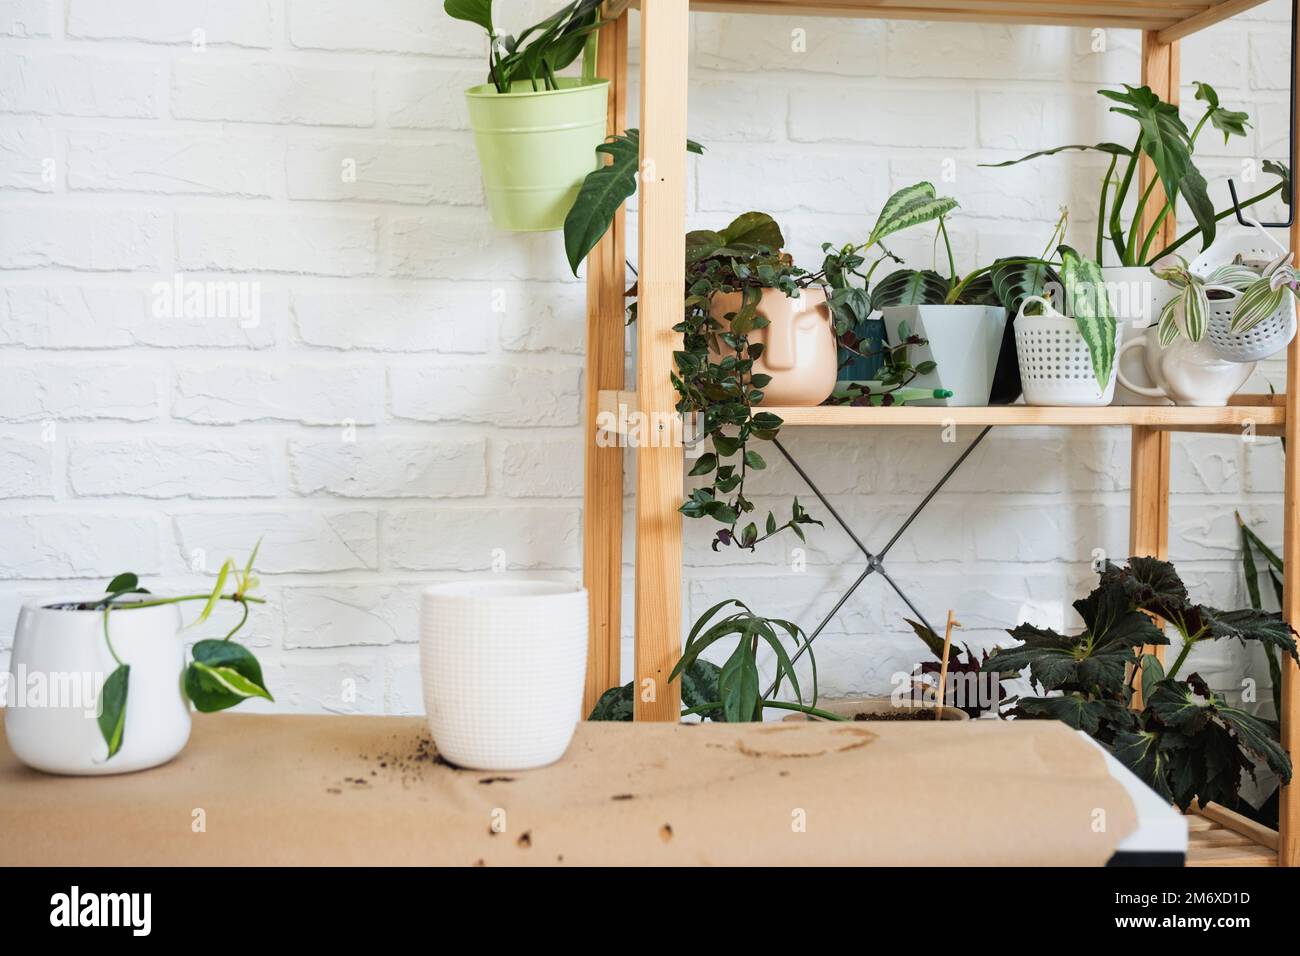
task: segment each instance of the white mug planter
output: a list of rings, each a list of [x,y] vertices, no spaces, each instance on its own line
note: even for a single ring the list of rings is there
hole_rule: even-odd
[[[1155,277],[1147,266],[1103,267],[1102,273],[1108,297],[1120,331],[1120,344],[1140,338],[1144,330],[1156,323],[1164,306],[1177,293],[1168,283]],[[1167,405],[1169,400],[1149,394],[1136,392],[1120,382],[1115,388],[1114,405]],[[1153,387],[1138,356],[1130,354],[1123,361],[1128,362],[1123,367],[1127,380],[1149,389]]]
[[[1007,316],[1006,310],[999,307],[972,305],[887,306],[882,311],[890,339],[896,339],[899,321],[905,321],[912,333],[928,340],[928,344],[911,350],[912,365],[931,360],[937,363],[935,371],[917,377],[910,385],[928,390],[941,388],[953,391],[952,398],[911,403],[916,404],[959,406],[986,406],[989,402]]]
[[[588,596],[584,588],[553,582],[493,578],[431,586],[423,591],[420,655],[424,700],[432,737],[440,754],[454,765],[483,770],[520,770],[543,766],[558,760],[568,747],[581,714],[587,650]]]
[[[135,771],[165,763],[183,750],[191,729],[190,708],[182,690],[182,677],[186,664],[179,609],[174,604],[112,613],[110,635],[119,658],[129,666],[129,692],[121,748],[111,759],[98,723],[100,689],[117,666],[104,639],[102,611],[62,609],[88,599],[46,600],[25,604],[19,616],[10,662],[10,687],[5,714],[5,731],[10,748],[22,762],[38,770],[56,774],[97,775]]]
[[[1256,364],[1230,361],[1221,357],[1209,341],[1193,342],[1182,336],[1163,349],[1159,344],[1158,329],[1152,328],[1145,331],[1141,337],[1124,343],[1120,352],[1136,351],[1141,353],[1146,376],[1155,384],[1149,388],[1126,379],[1128,373],[1116,360],[1120,382],[1140,394],[1171,399],[1178,406],[1224,407],[1232,395],[1247,381],[1254,370]]]

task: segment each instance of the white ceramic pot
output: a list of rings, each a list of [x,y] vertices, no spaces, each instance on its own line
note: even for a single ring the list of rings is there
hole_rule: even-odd
[[[1155,383],[1150,389],[1131,381],[1125,382],[1126,372],[1121,366],[1118,377],[1127,387],[1140,394],[1170,398],[1176,405],[1215,407],[1225,406],[1230,398],[1247,381],[1254,370],[1255,364],[1228,361],[1221,357],[1209,341],[1194,342],[1181,337],[1163,349],[1159,343],[1157,328],[1149,328],[1138,338],[1123,344],[1121,350],[1141,355],[1147,378]]]
[[[190,708],[182,689],[186,649],[180,636],[181,614],[175,605],[111,612],[110,635],[119,658],[130,667],[122,746],[111,759],[98,723],[100,689],[117,666],[104,640],[102,611],[53,609],[58,605],[81,603],[85,598],[62,601],[48,600],[27,603],[20,612],[10,662],[10,682],[6,698],[5,731],[10,748],[21,761],[35,769],[58,774],[95,775],[135,771],[162,764],[176,756],[187,743],[191,727]]]
[[[943,388],[954,392],[950,399],[909,403],[955,406],[988,406],[1007,316],[1006,310],[999,307],[972,305],[921,305],[888,307],[882,310],[890,340],[896,342],[899,322],[905,321],[912,333],[928,340],[928,345],[911,349],[911,361],[913,365],[932,360],[938,364],[935,370],[914,380],[912,386],[927,389]]]
[[[1176,295],[1176,291],[1166,282],[1153,275],[1147,266],[1117,267],[1109,266],[1102,269],[1107,294],[1120,329],[1120,345],[1141,337],[1144,330],[1156,323],[1165,304]],[[1113,403],[1119,405],[1168,405],[1169,400],[1155,395],[1139,393],[1119,383],[1116,387]],[[1139,356],[1129,352],[1123,360],[1123,369],[1128,380],[1147,389],[1154,388]]]
[[[421,665],[424,700],[431,733],[440,754],[455,765],[484,770],[522,770],[551,764],[565,753],[580,718],[587,652],[588,594],[582,587],[552,582],[490,578],[436,585],[424,589],[422,602]]]

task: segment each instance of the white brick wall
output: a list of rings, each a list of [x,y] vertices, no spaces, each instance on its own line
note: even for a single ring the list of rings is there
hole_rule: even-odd
[[[271,604],[256,611],[250,632],[281,710],[408,712],[420,708],[415,644],[421,584],[505,564],[525,574],[576,576],[581,558],[581,414],[584,287],[569,275],[559,235],[501,235],[488,222],[461,90],[482,80],[482,38],[425,0],[0,0],[0,662],[19,602],[35,595],[96,591],[110,573],[133,568],[165,588],[198,586],[206,568],[264,538],[261,574]],[[749,207],[776,212],[801,259],[814,262],[819,242],[861,238],[889,191],[928,177],[961,200],[952,235],[964,263],[1043,244],[1061,203],[1070,204],[1075,243],[1091,239],[1098,163],[1079,154],[1003,171],[976,167],[1042,147],[1132,136],[1093,93],[1098,84],[1137,80],[1138,34],[1080,29],[699,15],[694,18],[690,131],[709,151],[690,165],[691,224],[716,226]],[[1128,444],[1121,430],[996,431],[889,555],[894,575],[936,620],[955,606],[973,643],[986,644],[1025,615],[1064,622],[1096,548],[1120,556],[1127,541]],[[1171,551],[1188,577],[1220,603],[1241,602],[1234,508],[1276,543],[1281,537],[1281,455],[1276,440],[1175,436]],[[872,547],[880,546],[960,448],[928,432],[803,429],[786,440]],[[1213,82],[1227,105],[1249,110],[1256,125],[1245,144],[1202,144],[1218,195],[1243,158],[1281,156],[1286,138],[1287,4],[1275,0],[1183,44],[1183,79]],[[858,572],[853,545],[833,526],[749,555],[712,553],[704,524],[687,524],[688,615],[730,595],[812,625]],[[917,658],[900,600],[872,577],[820,640],[821,679],[828,692],[881,691]],[[783,509],[792,493],[827,516],[776,453],[756,492]],[[550,10],[550,0],[510,0],[497,15],[512,30]],[[894,249],[927,266],[930,236],[901,236]],[[1230,687],[1246,658],[1208,662]],[[185,300],[190,289],[229,291],[225,305]],[[630,635],[632,578],[628,568],[624,625]],[[1254,384],[1283,382],[1275,363]]]

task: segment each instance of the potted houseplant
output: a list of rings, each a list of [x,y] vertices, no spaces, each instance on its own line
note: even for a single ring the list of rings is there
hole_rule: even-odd
[[[829,720],[845,719],[818,707],[816,664],[807,635],[794,623],[757,614],[740,600],[729,599],[712,606],[697,620],[691,630],[681,656],[670,675],[670,681],[681,681],[682,717],[694,715],[719,722],[749,722],[762,720],[764,710],[792,711]],[[633,720],[633,683],[608,689],[600,698],[588,719],[595,720]],[[805,703],[793,661],[782,640],[787,638],[796,649],[803,647],[808,657],[813,684],[810,703]],[[773,652],[777,676],[766,692],[761,691],[757,655],[761,646]],[[720,667],[700,656],[712,646],[732,639],[736,642],[726,661]],[[775,699],[787,680],[797,700],[789,701]],[[720,613],[733,605],[737,609],[718,617]]]
[[[190,705],[203,712],[219,711],[254,696],[270,700],[256,656],[232,639],[248,619],[250,605],[264,602],[251,594],[258,584],[253,574],[256,546],[241,572],[230,559],[224,563],[210,592],[168,596],[152,594],[129,572],[115,576],[103,595],[30,602],[20,612],[10,664],[10,679],[20,705],[6,708],[5,729],[10,747],[21,761],[39,770],[59,774],[94,775],[128,772],[163,764],[182,750],[190,734]],[[187,665],[179,604],[202,601],[202,609],[191,626],[203,623],[223,600],[239,605],[242,618],[223,638],[197,641]],[[23,695],[43,685],[42,700],[23,700]],[[233,576],[233,590],[224,591]]]
[[[489,211],[495,226],[510,231],[548,231],[561,229],[585,176],[597,165],[596,147],[605,139],[608,81],[594,76],[600,0],[571,0],[555,13],[515,35],[500,35],[494,22],[492,0],[445,0],[444,9],[450,17],[479,25],[487,34],[489,44],[487,81],[466,91],[470,122],[474,132]],[[557,76],[580,56],[584,59],[580,77]]]
[[[800,389],[803,404],[817,404],[829,397],[836,384],[836,334],[845,328],[835,306],[838,293],[827,276],[840,262],[860,258],[894,232],[937,218],[955,206],[954,200],[937,197],[932,185],[923,183],[899,191],[886,202],[867,240],[828,254],[821,271],[811,274],[797,266],[783,250],[784,237],[773,217],[761,212],[744,213],[722,230],[696,230],[686,236],[684,318],[677,328],[683,335],[682,348],[675,353],[678,413],[702,416],[702,435],[710,439],[713,450],[698,457],[690,473],[708,482],[694,489],[679,510],[688,518],[712,518],[725,526],[716,532],[713,548],[736,545],[747,549],[789,528],[802,538],[802,524],[816,523],[795,500],[788,520],[781,522],[770,511],[761,532],[757,522],[743,520],[755,507],[744,491],[749,473],[767,466],[750,441],[775,439],[783,421],[770,411],[754,411],[766,401],[772,384],[788,393]],[[785,339],[778,363],[768,364],[765,356],[771,343],[769,314],[782,320],[773,333]],[[628,310],[635,319],[635,301]]]
[[[1114,143],[1059,146],[989,166],[1004,167],[1066,151],[1094,151],[1110,157],[1099,189],[1097,230],[1093,255],[1102,270],[1124,342],[1154,322],[1173,294],[1166,284],[1154,281],[1145,268],[1200,236],[1203,250],[1215,240],[1217,223],[1234,212],[1232,208],[1216,211],[1208,197],[1206,180],[1193,161],[1197,139],[1208,125],[1224,135],[1225,143],[1232,135],[1244,136],[1249,125],[1248,114],[1223,107],[1214,88],[1198,81],[1195,98],[1206,106],[1191,130],[1182,119],[1177,106],[1164,101],[1148,87],[1125,86],[1123,91],[1101,90],[1097,92],[1112,102],[1111,111],[1131,118],[1140,126],[1132,147]],[[1162,228],[1180,197],[1195,218],[1195,225],[1167,244],[1161,243]],[[1244,209],[1284,190],[1289,198],[1289,172],[1282,164],[1266,161],[1263,169],[1280,177],[1280,182],[1239,204]],[[1143,191],[1136,184],[1138,166],[1144,154],[1153,164],[1157,174]],[[1122,404],[1145,404],[1150,402],[1122,389],[1118,401]],[[1162,185],[1162,197],[1154,198],[1155,183]]]
[[[1229,807],[1236,805],[1243,772],[1254,774],[1252,758],[1262,759],[1285,784],[1291,777],[1291,759],[1279,743],[1277,722],[1258,719],[1213,692],[1196,673],[1180,676],[1190,652],[1201,642],[1229,638],[1260,643],[1296,658],[1294,631],[1276,614],[1252,609],[1225,611],[1193,603],[1170,562],[1135,556],[1124,567],[1107,562],[1092,593],[1074,605],[1085,625],[1080,635],[1065,635],[1026,623],[1008,632],[1021,644],[995,651],[983,666],[1002,675],[1028,668],[1031,682],[1048,696],[1019,698],[1009,716],[1021,718],[1055,718],[1092,736],[1164,798],[1186,810],[1195,801],[1202,807],[1213,801]],[[1169,644],[1151,615],[1171,624],[1182,638],[1182,649],[1166,671],[1155,655],[1137,656],[1141,646]],[[1140,680],[1142,709],[1131,706]]]
[[[1026,305],[1041,304],[1045,296],[1057,295],[1073,317],[1054,333],[1068,336],[1094,372],[1102,392],[1113,375],[1116,329],[1097,266],[1060,242],[1068,218],[1063,211],[1042,254],[1036,256],[1004,257],[959,277],[943,216],[937,229],[947,251],[948,276],[933,270],[897,270],[877,285],[871,304],[885,315],[888,324],[901,323],[929,339],[929,350],[921,355],[938,363],[936,372],[917,381],[917,386],[948,388],[955,394],[944,402],[951,405],[976,406],[1015,400],[1020,393],[1021,322],[1008,326],[1007,314],[1025,315]],[[1039,382],[1034,370],[1026,400],[1034,403],[1033,387]],[[1054,261],[1046,258],[1054,246],[1058,257]]]

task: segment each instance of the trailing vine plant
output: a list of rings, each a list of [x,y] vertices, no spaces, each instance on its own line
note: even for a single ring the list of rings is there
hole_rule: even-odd
[[[118,753],[122,747],[131,667],[122,661],[114,647],[110,634],[111,617],[115,614],[153,607],[197,601],[204,601],[202,610],[190,627],[204,623],[222,600],[240,605],[242,613],[239,621],[223,638],[198,641],[191,650],[193,659],[185,670],[182,684],[185,694],[199,712],[213,712],[231,707],[250,697],[274,698],[266,688],[259,663],[251,651],[231,640],[247,622],[251,604],[265,603],[265,599],[251,595],[260,582],[253,574],[253,567],[260,545],[258,541],[241,571],[230,558],[223,562],[212,591],[166,597],[156,596],[140,585],[138,576],[131,572],[120,573],[109,582],[104,598],[76,607],[83,610],[103,610],[103,637],[117,666],[103,684],[98,726],[108,747],[108,759]],[[230,593],[222,593],[233,574],[235,586]]]
[[[678,510],[687,518],[711,518],[720,523],[711,546],[715,549],[731,546],[748,549],[788,529],[804,540],[803,525],[822,523],[809,515],[795,498],[784,522],[769,510],[762,526],[748,518],[757,508],[745,492],[749,473],[766,469],[766,461],[750,442],[776,439],[783,421],[775,414],[758,409],[770,377],[753,369],[765,346],[750,336],[769,325],[758,309],[764,289],[779,289],[790,297],[815,284],[825,287],[839,333],[852,326],[854,310],[861,307],[865,287],[853,289],[849,275],[868,277],[881,262],[892,257],[881,241],[900,230],[941,217],[957,206],[953,199],[938,196],[930,183],[917,183],[890,196],[865,242],[840,247],[822,246],[827,255],[820,272],[810,274],[793,263],[779,225],[765,212],[745,212],[721,231],[699,230],[686,235],[684,318],[674,329],[683,336],[682,348],[675,353],[676,371],[671,378],[680,398],[675,409],[683,415],[701,414],[700,438],[707,436],[713,449],[699,456],[689,474],[707,481],[692,491]],[[710,314],[714,295],[739,292],[740,306],[719,319]],[[859,272],[874,249],[877,257],[866,273]]]

